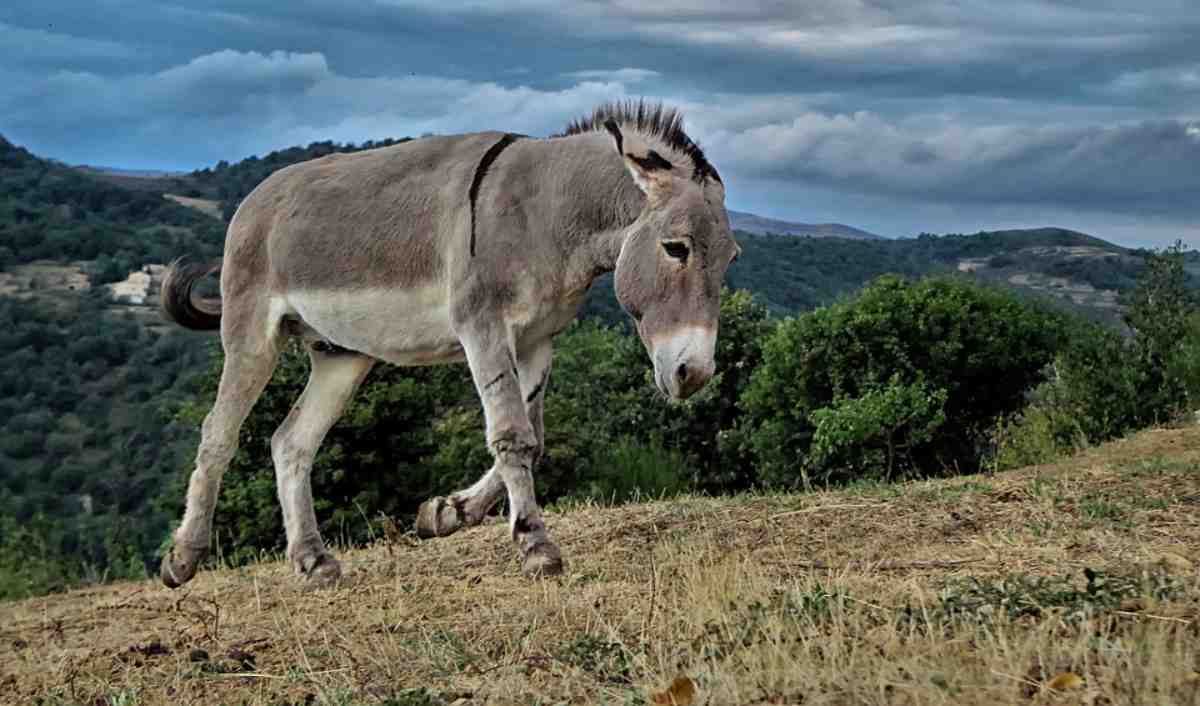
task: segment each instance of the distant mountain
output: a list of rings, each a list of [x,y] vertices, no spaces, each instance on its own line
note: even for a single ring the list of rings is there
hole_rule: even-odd
[[[807,236],[818,238],[842,238],[860,240],[881,240],[886,238],[851,226],[836,223],[810,224],[786,221],[768,218],[749,213],[728,210],[731,225],[734,230],[763,235],[769,234]]]

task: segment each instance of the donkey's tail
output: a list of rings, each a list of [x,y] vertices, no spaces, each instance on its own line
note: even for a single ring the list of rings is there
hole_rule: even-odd
[[[160,301],[161,308],[166,318],[183,327],[194,330],[215,330],[220,327],[221,313],[221,302],[219,298],[206,299],[193,296],[192,290],[196,282],[219,271],[221,263],[201,264],[188,263],[182,257],[169,264],[161,286]]]

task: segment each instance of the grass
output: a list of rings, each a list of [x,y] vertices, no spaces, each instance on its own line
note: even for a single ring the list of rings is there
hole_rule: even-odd
[[[342,554],[347,579],[333,591],[303,592],[283,564],[264,562],[248,568],[206,571],[175,593],[152,582],[109,585],[0,605],[0,702],[56,704],[312,704],[416,706],[459,704],[647,704],[683,674],[695,685],[695,704],[1200,704],[1200,592],[1194,558],[1200,554],[1200,431],[1182,429],[1146,432],[1064,461],[992,475],[797,495],[690,498],[615,507],[579,504],[547,518],[569,561],[567,575],[545,582],[524,580],[502,524],[494,522],[443,540],[421,542],[405,535]]]

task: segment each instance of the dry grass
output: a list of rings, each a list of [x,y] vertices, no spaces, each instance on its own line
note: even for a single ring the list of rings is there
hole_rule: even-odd
[[[214,218],[222,219],[222,210],[220,202],[216,200],[183,196],[164,192],[163,197],[187,207],[192,208]]]
[[[139,704],[241,703],[416,704],[644,704],[682,673],[696,682],[696,704],[1200,704],[1200,590],[1193,560],[1200,548],[1200,431],[1185,429],[1143,433],[1058,464],[997,475],[789,496],[687,499],[607,509],[577,508],[549,514],[549,522],[570,563],[562,579],[533,582],[522,579],[503,527],[495,522],[444,540],[420,542],[404,536],[343,555],[348,579],[336,590],[305,593],[281,563],[202,573],[190,586],[173,593],[152,582],[112,585],[0,606],[0,700],[24,703]]]

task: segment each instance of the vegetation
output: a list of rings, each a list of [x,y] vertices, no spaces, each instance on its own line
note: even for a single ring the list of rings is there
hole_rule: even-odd
[[[92,272],[95,284],[117,280],[146,264],[166,262],[184,252],[203,258],[218,257],[225,232],[222,223],[163,198],[161,194],[125,188],[34,156],[0,137],[0,270],[18,264],[47,259],[63,261],[78,260],[93,261]]]
[[[167,479],[174,477],[193,452],[193,434],[162,413],[192,394],[185,371],[204,364],[207,354],[202,337],[180,333],[165,335],[153,332],[130,313],[114,313],[103,298],[83,295],[58,300],[0,297],[0,419],[4,419],[0,441],[0,568],[0,597],[42,592],[85,580],[144,574],[143,563],[156,550],[169,525],[165,516],[147,511]],[[26,548],[32,544],[42,549],[32,554]]]
[[[1040,380],[1058,345],[1055,317],[1024,305],[1010,295],[954,279],[927,279],[915,283],[896,277],[884,277],[869,286],[853,299],[780,323],[764,346],[764,360],[741,402],[760,480],[769,485],[825,484],[882,472],[884,476],[974,471],[984,460],[978,450],[988,428],[1000,417],[1023,407],[1025,391]]]

